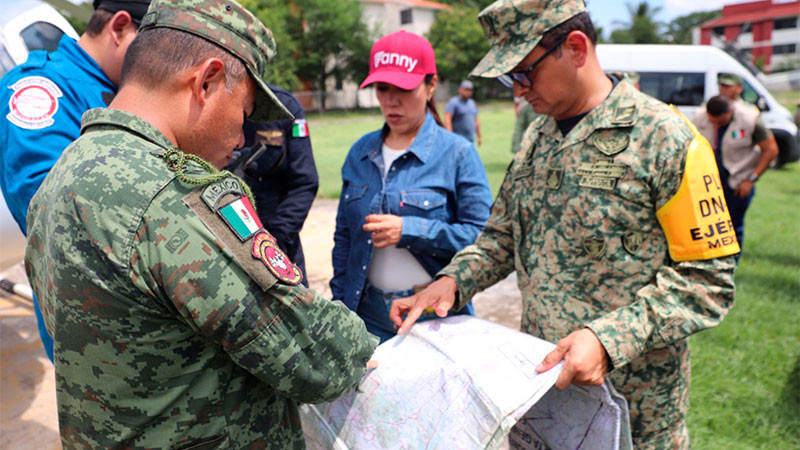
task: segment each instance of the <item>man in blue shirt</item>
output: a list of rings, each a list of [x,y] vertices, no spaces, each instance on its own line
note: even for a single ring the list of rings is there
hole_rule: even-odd
[[[25,234],[28,204],[38,188],[67,145],[80,136],[80,117],[89,109],[107,106],[114,97],[120,77],[124,56],[149,5],[150,0],[94,0],[94,12],[83,35],[77,41],[65,35],[60,40],[58,49],[54,52],[36,51],[30,53],[26,62],[8,72],[0,81],[0,181],[0,187],[13,217]],[[34,308],[41,337],[48,357],[53,360],[52,340],[45,329],[36,298]]]
[[[257,213],[263,225],[277,240],[279,246],[304,273],[302,284],[308,287],[307,273],[304,262],[304,256],[299,234],[310,210],[318,189],[319,181],[313,155],[309,131],[304,111],[298,100],[290,92],[267,83],[280,102],[293,114],[294,118],[265,123],[246,120],[244,125],[245,145],[240,159],[233,161],[227,168],[242,176],[254,193]],[[251,153],[259,151],[260,143],[265,147],[259,154]]]
[[[445,110],[445,126],[448,130],[465,137],[472,142],[481,145],[481,136],[478,115],[478,110],[476,104],[472,98],[473,92],[473,83],[468,80],[464,80],[460,85],[458,91],[459,95],[452,98],[448,101]]]

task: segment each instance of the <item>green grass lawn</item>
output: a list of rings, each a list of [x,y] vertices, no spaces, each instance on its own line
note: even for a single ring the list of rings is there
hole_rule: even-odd
[[[694,449],[800,449],[800,163],[792,163],[781,169],[768,171],[758,183],[756,196],[747,216],[746,244],[736,275],[737,292],[735,306],[719,327],[699,333],[692,338],[692,377],[689,425]],[[320,196],[337,198],[341,188],[340,169],[349,148],[358,137],[381,126],[382,122],[379,112],[349,113],[309,117],[316,161],[320,175]],[[511,157],[510,146],[513,127],[513,111],[510,103],[496,102],[481,106],[480,117],[484,140],[479,152],[486,168],[493,193],[497,192]]]
[[[326,113],[322,115],[309,115],[308,119],[315,160],[320,178],[319,196],[329,198],[338,198],[341,190],[341,167],[350,148],[357,139],[368,132],[379,129],[383,123],[382,116],[378,110],[368,112],[356,113]],[[512,138],[514,117],[512,106],[510,102],[497,102],[481,105],[479,117],[481,124],[483,143],[478,150],[487,172],[492,192],[497,192],[503,179],[507,167],[513,156],[510,150]],[[444,111],[444,105],[439,105],[440,112]]]

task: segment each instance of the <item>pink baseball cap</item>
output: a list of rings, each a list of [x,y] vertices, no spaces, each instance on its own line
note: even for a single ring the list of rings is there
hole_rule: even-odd
[[[382,37],[373,44],[370,54],[370,69],[367,78],[361,83],[360,89],[376,82],[386,82],[399,88],[408,90],[416,88],[423,80],[426,75],[436,74],[436,63],[433,48],[427,39],[416,34],[404,31],[398,31]]]

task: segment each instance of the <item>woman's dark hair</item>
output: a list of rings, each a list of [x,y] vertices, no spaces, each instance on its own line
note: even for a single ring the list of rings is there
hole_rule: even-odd
[[[434,96],[430,96],[432,97],[427,101],[426,106],[428,111],[430,111],[434,118],[436,122],[439,126],[444,127],[444,124],[438,112],[435,102]],[[431,84],[434,74],[427,74],[424,79],[424,83],[428,86]]]

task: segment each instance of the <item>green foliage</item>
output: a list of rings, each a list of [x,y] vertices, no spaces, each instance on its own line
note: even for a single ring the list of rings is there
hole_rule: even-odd
[[[371,45],[367,28],[361,18],[361,6],[356,0],[292,0],[288,24],[289,33],[297,46],[296,62],[300,77],[312,83],[313,87],[323,92],[327,91],[326,82],[332,75],[341,80],[357,80],[364,76]]]
[[[456,83],[467,77],[470,72],[488,51],[490,46],[477,19],[479,10],[466,7],[454,7],[453,9],[439,12],[427,36],[433,47],[436,54],[438,75],[442,80]],[[475,83],[479,86],[486,81],[476,78]]]
[[[297,62],[294,56],[296,52],[296,45],[292,39],[286,26],[289,16],[289,6],[285,1],[277,0],[240,0],[240,3],[257,17],[271,30],[277,46],[277,56],[269,63],[267,71],[268,75],[267,79],[273,84],[282,88],[289,90],[297,89],[300,85],[297,76]]]
[[[721,16],[721,10],[713,10],[715,11],[696,12],[686,15],[677,17],[668,23],[666,27],[667,29],[665,38],[669,43],[680,44],[692,44],[692,29],[703,23]]]
[[[368,132],[380,129],[384,122],[379,110],[356,112],[340,112],[309,115],[308,119],[315,160],[320,179],[319,196],[327,198],[338,198],[341,190],[341,167],[350,148],[357,139]],[[497,192],[505,174],[506,169],[513,156],[511,152],[511,144],[515,117],[511,100],[479,104],[479,115],[483,140],[483,145],[477,149],[484,164],[493,194]],[[439,111],[444,111],[444,105],[439,104]]]
[[[800,69],[800,56],[792,56],[780,62],[772,64],[771,70],[773,73],[777,72],[790,71]]]
[[[78,19],[68,15],[64,15],[64,17],[75,30],[79,36],[85,32],[88,22]]]
[[[647,0],[642,0],[635,4],[629,3],[626,4],[630,17],[629,22],[616,22],[624,28],[613,30],[609,38],[612,43],[627,44],[648,44],[661,43],[662,39],[660,35],[661,24],[655,19],[655,15],[662,9],[659,7],[651,7]]]

